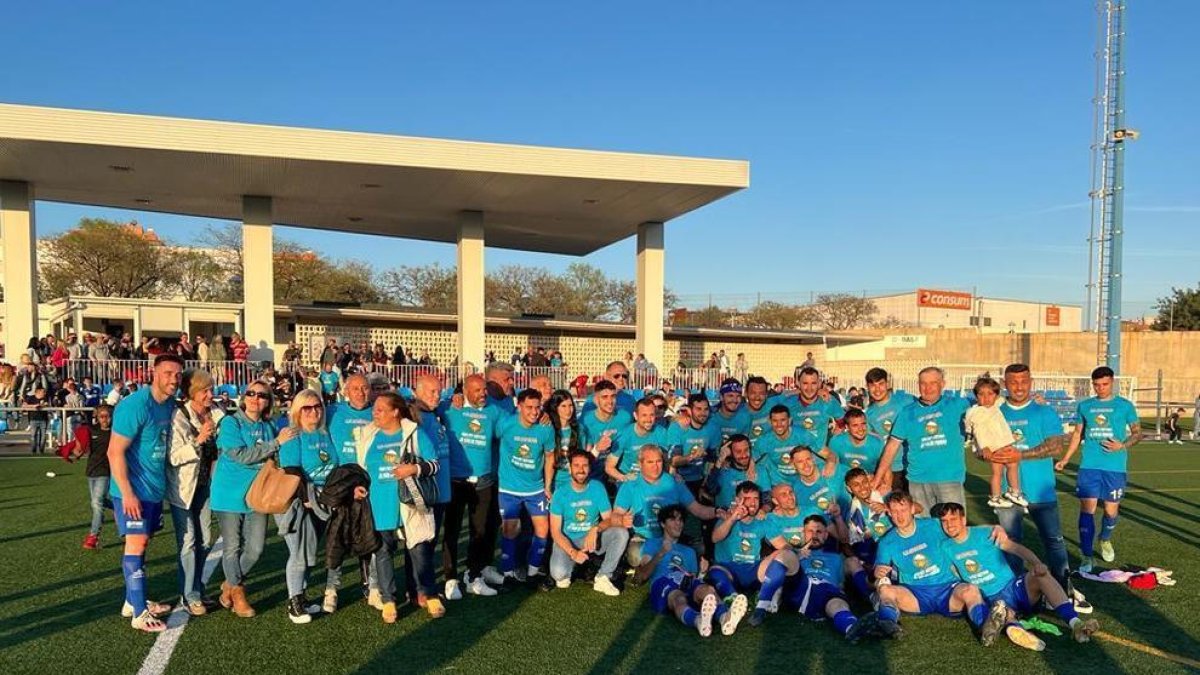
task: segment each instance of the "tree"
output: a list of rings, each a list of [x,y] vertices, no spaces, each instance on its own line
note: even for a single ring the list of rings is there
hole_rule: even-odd
[[[111,220],[83,218],[74,229],[48,240],[47,257],[40,270],[43,297],[52,298],[75,294],[125,298],[158,296],[169,273],[173,252],[159,240],[144,235],[139,230]]]
[[[608,290],[608,301],[611,308],[609,318],[624,323],[631,323],[636,321],[637,287],[636,282],[628,280],[615,280],[610,282]],[[663,297],[664,309],[668,311],[676,309],[679,303],[679,297],[668,288],[665,288]]]
[[[370,267],[365,263],[354,261],[332,261],[295,243],[284,240],[276,240],[274,248],[274,294],[276,303],[287,303],[320,300],[356,303],[366,303],[379,302],[379,293],[373,284],[373,275]]]
[[[740,317],[741,324],[747,327],[777,330],[794,330],[806,326],[810,321],[814,310],[808,307],[789,305],[772,301],[763,301],[752,307]]]
[[[686,317],[679,325],[712,328],[725,328],[730,326],[733,313],[727,310],[714,306],[710,306],[705,308],[693,311],[688,311]]]
[[[418,307],[434,312],[453,313],[457,311],[457,271],[451,268],[444,268],[435,263],[421,266],[404,266],[386,271],[379,275],[377,284],[384,298],[401,306]]]
[[[240,302],[240,295],[233,295],[230,286],[230,279],[226,275],[226,270],[211,256],[200,250],[186,248],[173,251],[169,264],[171,270],[170,281],[171,290],[181,295],[188,301],[201,302]]]
[[[879,311],[873,300],[852,295],[839,293],[840,294],[821,294],[817,296],[812,307],[816,314],[817,319],[828,330],[843,330],[870,325],[874,315]]]
[[[1160,298],[1155,305],[1157,316],[1151,328],[1156,331],[1175,330],[1200,330],[1200,284],[1194,289],[1181,289],[1173,287],[1170,295]]]
[[[565,292],[566,286],[546,269],[516,265],[505,265],[486,277],[485,282],[485,289],[488,310],[506,314],[556,314],[560,299]]]
[[[871,326],[872,328],[881,329],[885,329],[905,327],[910,325],[909,323],[905,322],[893,315],[888,315],[887,317],[874,321]]]

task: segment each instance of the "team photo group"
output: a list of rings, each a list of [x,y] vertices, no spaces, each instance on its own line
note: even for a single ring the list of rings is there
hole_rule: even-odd
[[[466,594],[484,598],[524,586],[550,592],[583,582],[603,596],[645,592],[651,611],[669,615],[700,636],[726,635],[792,614],[825,623],[853,645],[865,639],[900,639],[905,616],[943,616],[967,621],[983,647],[1003,636],[1020,647],[1042,651],[1046,644],[1020,621],[1042,614],[1060,619],[1076,642],[1087,642],[1098,627],[1086,598],[1073,587],[1054,478],[1078,453],[1079,557],[1075,571],[1091,572],[1096,544],[1103,562],[1116,560],[1114,541],[1129,452],[1140,440],[1140,425],[1131,402],[1113,393],[1113,372],[1101,366],[1091,374],[1095,396],[1080,402],[1072,425],[1036,397],[1029,367],[1012,363],[998,381],[983,375],[968,396],[946,391],[941,369],[923,369],[916,395],[894,391],[883,368],[865,372],[863,395],[848,398],[845,408],[814,366],[799,369],[795,390],[777,393],[763,377],[726,378],[712,402],[705,393],[632,392],[626,362],[614,361],[582,401],[542,376],[515,392],[513,366],[496,362],[449,392],[435,375],[419,376],[406,399],[380,374],[350,374],[331,399],[305,388],[280,406],[273,382],[250,383],[230,413],[213,406],[213,377],[169,354],[156,357],[150,382],[116,405],[98,407],[73,455],[88,454],[93,520],[85,548],[98,544],[107,494],[123,544],[124,614],[139,631],[160,632],[175,604],[147,599],[145,553],[169,512],[178,552],[179,604],[194,617],[223,608],[244,619],[261,612],[302,624],[336,611],[341,602],[366,601],[389,624],[408,602],[437,619]],[[254,608],[243,582],[258,561],[272,526],[287,545],[287,607]],[[967,461],[986,461],[992,469],[987,508],[967,509]],[[221,583],[206,584],[202,571],[219,531]],[[1044,560],[1021,544],[1026,514],[1036,526]],[[361,592],[340,583],[346,567],[360,573]]]

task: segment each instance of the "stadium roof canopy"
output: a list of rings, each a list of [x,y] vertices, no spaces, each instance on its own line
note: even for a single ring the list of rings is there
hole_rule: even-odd
[[[271,196],[275,224],[446,242],[456,242],[459,214],[467,210],[486,213],[486,245],[513,249],[583,255],[635,234],[643,222],[666,222],[749,185],[749,163],[740,161],[488,143],[0,104],[0,179],[35,185],[35,199],[235,220],[243,218],[243,195]]]

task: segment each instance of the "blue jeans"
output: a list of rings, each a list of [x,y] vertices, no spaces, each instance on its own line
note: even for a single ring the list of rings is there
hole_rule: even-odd
[[[222,557],[222,566],[227,584],[231,586],[241,585],[263,551],[267,529],[268,515],[255,513],[217,512],[224,547]]]
[[[435,546],[438,540],[446,504],[438,504],[434,506],[435,526],[433,538],[410,548],[405,546],[405,575],[406,587],[410,596],[415,596],[419,592],[427,597],[431,597],[438,594],[438,590],[435,580],[436,567]]]
[[[92,515],[91,524],[89,532],[94,535],[99,535],[103,520],[105,496],[108,494],[110,482],[110,476],[102,476],[100,477],[88,477],[88,483],[90,498],[90,503]]]
[[[621,528],[610,528],[599,534],[598,549],[595,553],[588,554],[591,557],[602,556],[602,561],[596,576],[605,576],[611,580],[629,541],[629,533],[627,529]],[[550,576],[556,581],[571,578],[576,563],[558,546],[554,546],[550,559],[549,566]]]
[[[1045,563],[1052,575],[1064,589],[1068,588],[1068,558],[1060,518],[1058,502],[1029,503],[1029,515],[1036,527],[1044,549],[1046,558]],[[1019,507],[995,509],[999,523],[1013,541],[1021,543],[1023,534],[1023,514]],[[1024,572],[1024,563],[1020,558],[1006,553],[1010,566],[1018,576]]]
[[[178,576],[182,598],[188,603],[200,601],[203,596],[203,571],[206,559],[214,543],[211,525],[211,513],[209,501],[209,486],[197,485],[190,508],[181,508],[172,504],[171,512],[178,552]]]
[[[48,430],[48,421],[44,420],[36,420],[30,419],[29,427],[31,442],[31,454],[44,454],[47,434]]]
[[[288,548],[289,553],[285,568],[285,580],[289,597],[300,595],[304,594],[307,584],[306,579],[308,568],[305,552],[302,547],[302,536],[300,532],[294,532],[288,533],[281,530],[281,534]],[[337,590],[340,584],[341,574],[341,568],[326,568],[326,590]],[[323,527],[319,526],[317,532],[323,534]]]

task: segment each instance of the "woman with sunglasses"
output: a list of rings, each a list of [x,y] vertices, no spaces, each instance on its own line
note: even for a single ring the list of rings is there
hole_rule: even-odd
[[[280,446],[296,436],[296,430],[289,426],[277,435],[270,419],[272,397],[268,382],[258,380],[248,386],[238,411],[223,418],[218,426],[217,445],[219,454],[212,481],[212,509],[216,513],[224,543],[222,566],[225,575],[220,598],[221,604],[243,618],[253,617],[256,612],[246,599],[244,580],[262,552],[266,536],[267,516],[253,511],[246,502],[246,495],[263,463],[277,452]]]
[[[555,443],[554,464],[555,476],[553,484],[554,493],[563,487],[569,486],[571,482],[569,457],[572,451],[583,448],[579,426],[575,413],[574,397],[568,391],[559,389],[553,392],[545,402],[544,410],[554,431]]]
[[[288,617],[295,624],[309,623],[312,619],[305,594],[307,569],[318,562],[318,543],[330,514],[316,501],[329,473],[339,464],[339,455],[324,424],[324,409],[319,394],[306,388],[293,398],[288,418],[290,428],[295,430],[295,436],[279,446],[279,462],[281,467],[296,467],[302,471],[304,482],[299,491],[304,497],[294,499],[285,512],[274,517],[289,551],[285,574],[288,596]],[[337,608],[337,590],[340,580],[340,568],[328,569],[322,609],[328,614]]]
[[[393,392],[385,392],[377,398],[373,407],[372,424],[366,426],[359,435],[358,456],[372,483],[369,495],[376,530],[382,539],[382,546],[373,557],[379,590],[370,590],[367,603],[381,611],[384,623],[395,623],[397,615],[394,556],[399,544],[396,531],[400,524],[399,481],[409,478],[435,476],[439,469],[434,441],[418,426],[409,407],[399,395]],[[425,608],[434,619],[444,615],[445,609],[439,596],[427,596]],[[410,443],[417,461],[405,463],[401,461]]]

